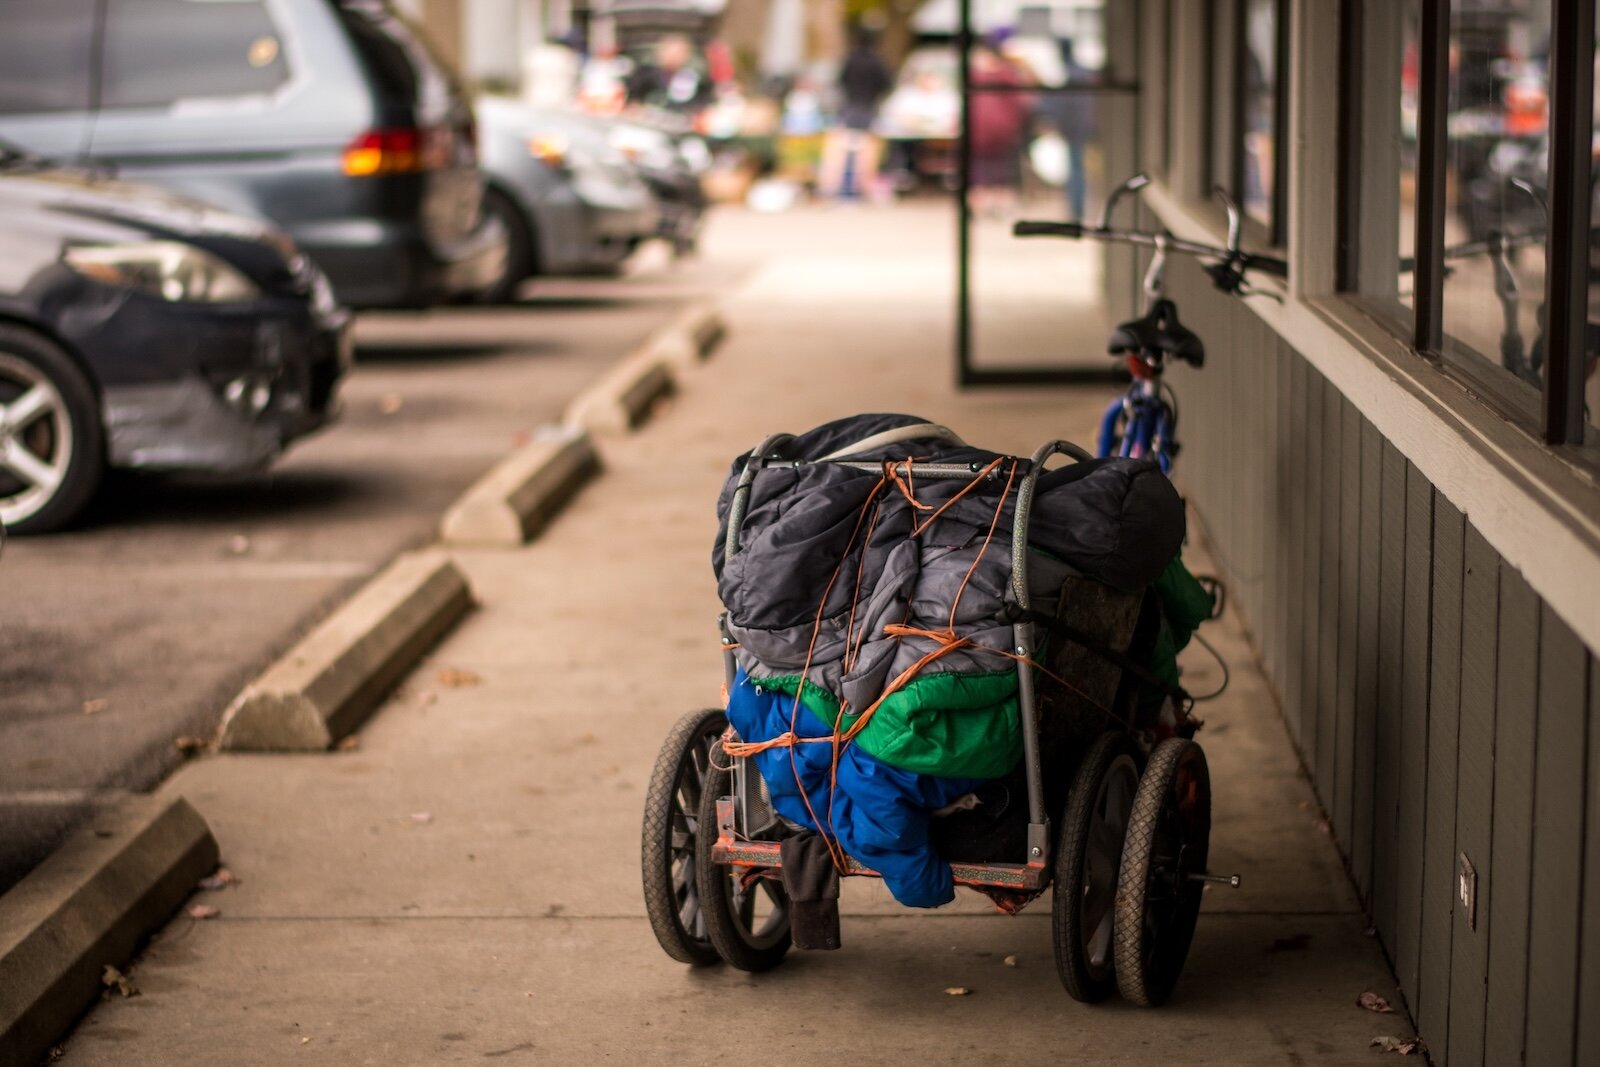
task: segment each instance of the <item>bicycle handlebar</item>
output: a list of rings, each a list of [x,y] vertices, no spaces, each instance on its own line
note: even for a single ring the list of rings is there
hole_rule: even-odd
[[[1019,237],[1045,236],[1072,239],[1087,239],[1155,248],[1163,240],[1167,251],[1234,262],[1242,270],[1255,270],[1282,278],[1287,278],[1288,266],[1284,259],[1185,240],[1167,235],[1138,231],[1086,226],[1080,223],[1024,220],[1014,224],[1013,235]]]

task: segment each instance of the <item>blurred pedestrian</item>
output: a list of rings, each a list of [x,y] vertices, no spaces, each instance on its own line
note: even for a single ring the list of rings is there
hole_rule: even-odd
[[[1085,215],[1087,194],[1086,149],[1098,136],[1097,102],[1094,94],[1085,90],[1100,83],[1099,73],[1076,62],[1073,42],[1068,38],[1060,43],[1061,55],[1065,71],[1064,92],[1046,94],[1039,105],[1040,116],[1062,137],[1067,149],[1067,170],[1065,188],[1068,217],[1071,221],[1082,221]]]
[[[695,50],[690,38],[680,34],[670,34],[661,38],[655,45],[653,61],[638,66],[627,80],[626,91],[628,104],[656,107],[691,115],[697,114],[712,102],[714,95],[711,79],[694,65]]]
[[[1021,153],[1034,103],[1033,94],[1023,91],[1030,83],[1016,66],[1004,58],[993,44],[985,42],[974,47],[971,58],[972,93],[969,101],[970,207],[977,214],[1000,217],[1015,210],[1020,179]]]
[[[826,136],[818,181],[820,191],[827,196],[859,196],[873,193],[876,188],[881,145],[873,130],[880,106],[893,85],[893,76],[876,49],[874,33],[865,28],[857,28],[854,43],[840,71],[838,85],[842,100],[839,124]]]

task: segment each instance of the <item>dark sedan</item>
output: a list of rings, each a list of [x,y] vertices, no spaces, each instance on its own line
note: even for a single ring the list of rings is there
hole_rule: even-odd
[[[95,172],[60,168],[0,143],[0,522],[13,533],[41,532],[67,524],[90,501],[107,467],[149,470],[245,471],[266,465],[291,442],[330,421],[337,384],[348,365],[347,313],[336,306],[326,279],[287,237],[263,224],[144,186],[115,182]]]

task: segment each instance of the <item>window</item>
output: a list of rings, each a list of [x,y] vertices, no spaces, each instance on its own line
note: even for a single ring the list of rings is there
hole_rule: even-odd
[[[1212,188],[1224,189],[1243,210],[1248,225],[1256,230],[1251,243],[1282,245],[1284,237],[1287,186],[1284,180],[1287,116],[1285,105],[1286,84],[1282,76],[1287,58],[1287,24],[1285,0],[1211,0],[1198,7],[1197,25],[1205,36],[1208,67],[1200,76],[1218,105],[1207,112],[1200,167],[1208,197]]]
[[[1590,298],[1589,278],[1600,278],[1600,245],[1589,218],[1596,134],[1593,110],[1593,0],[1347,0],[1343,147],[1347,162],[1342,195],[1341,288],[1502,413],[1554,443],[1581,443],[1600,403],[1593,368],[1600,320],[1600,292]]]
[[[107,7],[102,92],[104,108],[166,107],[185,100],[267,94],[279,88],[289,76],[279,34],[261,0],[119,0]]]
[[[1237,75],[1238,122],[1237,157],[1233,192],[1247,216],[1267,229],[1276,244],[1278,238],[1280,167],[1283,132],[1280,86],[1285,23],[1281,16],[1280,0],[1238,0],[1240,12]]]
[[[1570,439],[1592,452],[1600,450],[1600,169],[1590,163],[1589,184],[1589,231],[1584,247],[1586,266],[1582,280],[1584,319],[1581,362],[1572,375],[1582,381],[1582,417]],[[1591,107],[1588,123],[1582,123],[1582,133],[1586,133],[1590,161],[1600,147],[1600,124],[1595,121],[1595,107]],[[1595,3],[1595,21],[1600,22],[1600,0]],[[1590,107],[1594,102],[1594,90],[1590,90]],[[1600,78],[1595,78],[1595,85],[1600,86]]]
[[[1450,19],[1446,128],[1442,318],[1446,350],[1471,359],[1478,370],[1485,365],[1503,369],[1503,389],[1533,410],[1538,405],[1540,311],[1544,302],[1548,128],[1547,54],[1551,19],[1551,0],[1526,0],[1493,8],[1457,6]]]
[[[0,32],[0,114],[21,114],[87,110],[89,106],[94,0],[7,0],[3,14],[4,32]]]

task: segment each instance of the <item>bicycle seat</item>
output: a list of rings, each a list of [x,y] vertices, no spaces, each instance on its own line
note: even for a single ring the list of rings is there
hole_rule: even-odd
[[[1113,331],[1108,344],[1108,352],[1112,354],[1161,352],[1199,367],[1203,365],[1205,354],[1202,339],[1179,322],[1176,305],[1168,300],[1158,300],[1147,314],[1138,319],[1123,323]]]

